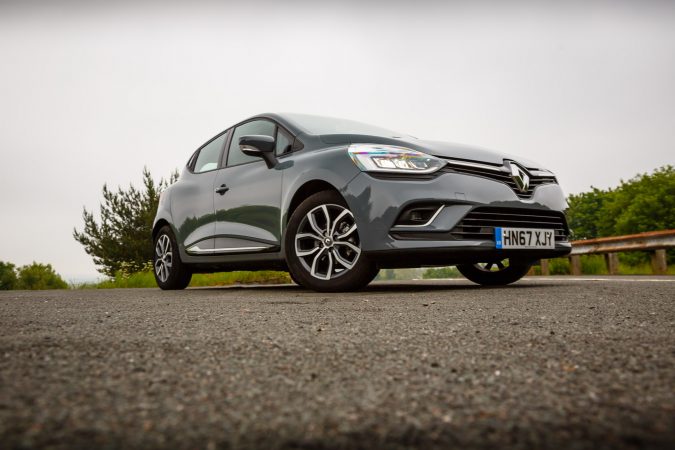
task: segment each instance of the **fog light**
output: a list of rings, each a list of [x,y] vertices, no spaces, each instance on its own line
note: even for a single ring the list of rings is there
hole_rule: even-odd
[[[429,205],[430,204],[422,205],[418,204],[407,207],[400,215],[395,223],[395,227],[417,227],[429,225],[440,212],[444,205],[435,204]]]

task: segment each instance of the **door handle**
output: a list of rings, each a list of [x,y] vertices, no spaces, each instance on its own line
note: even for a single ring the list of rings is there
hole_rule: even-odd
[[[221,186],[215,189],[215,192],[221,195],[224,195],[230,189],[224,184],[221,185]]]

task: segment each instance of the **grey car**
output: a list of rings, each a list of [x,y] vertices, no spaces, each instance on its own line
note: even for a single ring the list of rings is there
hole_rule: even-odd
[[[161,289],[182,289],[188,285],[193,273],[271,269],[288,270],[297,284],[319,291],[340,291],[360,289],[374,279],[379,269],[455,265],[465,277],[482,285],[501,285],[518,281],[538,259],[564,256],[571,251],[565,214],[566,200],[554,174],[537,164],[518,157],[455,144],[426,141],[389,130],[349,120],[299,114],[264,114],[247,119],[216,135],[193,153],[178,180],[162,193],[153,228],[155,278]]]

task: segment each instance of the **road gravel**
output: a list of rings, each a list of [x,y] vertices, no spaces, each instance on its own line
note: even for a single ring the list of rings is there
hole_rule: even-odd
[[[126,290],[15,291],[0,293],[0,448],[180,448],[191,449],[250,448],[282,449],[401,448],[675,448],[675,277],[624,278],[531,278],[505,288],[479,288],[466,281],[433,281],[376,283],[359,293],[321,294],[290,286],[269,286],[191,289],[167,293],[156,289]]]

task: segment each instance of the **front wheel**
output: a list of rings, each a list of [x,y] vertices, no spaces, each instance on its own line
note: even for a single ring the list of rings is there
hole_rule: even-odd
[[[361,252],[361,245],[355,219],[344,200],[336,191],[322,191],[311,196],[301,203],[293,213],[289,221],[284,241],[288,268],[294,281],[307,288],[324,292],[350,291],[360,289],[373,280],[377,273],[377,267]]]
[[[459,272],[468,279],[473,282],[482,285],[494,286],[511,284],[519,280],[528,273],[531,266],[532,265],[507,259],[503,260],[474,264],[462,264],[456,266]]]
[[[163,226],[156,235],[154,243],[155,247],[153,265],[154,269],[153,272],[158,286],[163,290],[177,290],[186,288],[190,282],[192,274],[188,266],[181,261],[177,243],[170,226]]]

